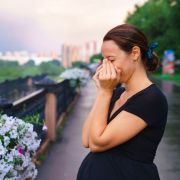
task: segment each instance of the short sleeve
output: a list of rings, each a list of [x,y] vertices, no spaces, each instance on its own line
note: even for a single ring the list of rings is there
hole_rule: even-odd
[[[148,93],[141,94],[130,101],[123,110],[124,110],[137,116],[144,120],[148,125],[149,126],[161,126],[165,124],[166,124],[167,118],[167,113],[168,109],[166,97],[162,94],[164,93],[154,92],[146,92]]]

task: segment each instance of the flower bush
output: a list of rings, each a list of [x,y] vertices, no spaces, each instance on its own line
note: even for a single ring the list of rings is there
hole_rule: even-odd
[[[61,77],[67,79],[71,79],[79,81],[82,86],[86,85],[87,81],[90,79],[90,75],[89,71],[78,68],[71,68],[73,69],[68,69],[63,72],[60,76]]]
[[[40,144],[41,139],[40,141],[37,137],[37,133],[33,130],[33,125],[22,120],[18,118],[10,116],[10,117],[5,114],[1,115],[0,113],[0,179],[3,180],[17,180],[34,179],[37,175],[37,170],[34,163],[33,164],[32,158]]]
[[[44,134],[43,129],[44,124],[44,120],[42,120],[40,119],[40,115],[39,113],[35,113],[30,115],[25,116],[22,120],[25,122],[32,124],[33,124],[33,130],[38,134],[38,138],[41,138],[42,139],[41,135]]]

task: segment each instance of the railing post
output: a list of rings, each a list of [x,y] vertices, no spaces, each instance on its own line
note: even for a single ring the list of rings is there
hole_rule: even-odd
[[[41,80],[35,83],[35,85],[39,87],[44,88],[46,93],[45,98],[45,105],[44,110],[45,120],[45,124],[47,128],[46,130],[47,132],[47,138],[51,141],[55,141],[56,139],[56,124],[57,104],[56,89],[57,84],[56,82],[52,80],[47,77],[46,77]]]
[[[48,137],[51,141],[55,141],[56,139],[56,116],[57,110],[56,106],[57,102],[56,94],[51,92],[47,92],[46,96],[45,109],[45,123],[47,127],[47,133]]]

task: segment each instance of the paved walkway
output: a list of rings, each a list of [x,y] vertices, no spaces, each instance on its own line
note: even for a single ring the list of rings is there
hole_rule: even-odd
[[[90,110],[92,105],[95,98],[94,94],[95,94],[96,90],[93,82],[91,81],[87,86],[83,88],[78,100],[73,109],[73,110],[67,118],[67,120],[65,124],[61,139],[57,141],[57,143],[53,145],[50,150],[46,159],[43,163],[39,170],[39,174],[37,178],[37,180],[75,180],[80,165],[82,161],[85,156],[89,151],[88,149],[83,147],[81,143],[81,138],[82,126],[85,119],[87,115]]]
[[[174,84],[169,81],[157,81],[156,83],[165,94],[167,98],[169,107],[168,119],[167,124],[163,138],[158,149],[155,161],[158,167],[161,180],[180,180],[180,128],[180,100],[180,86],[178,86]]]
[[[43,163],[39,170],[39,174],[36,180],[76,180],[76,176],[80,165],[83,159],[89,150],[83,147],[81,143],[81,136],[82,126],[85,119],[87,115],[91,108],[93,102],[95,98],[95,92],[96,90],[93,82],[91,81],[87,86],[82,89],[82,92],[71,114],[68,116],[61,139],[58,140],[51,148],[46,159]],[[162,89],[168,98],[169,104],[171,106],[168,121],[167,127],[163,138],[158,149],[156,158],[155,162],[159,170],[161,180],[180,180],[180,143],[179,139],[180,135],[180,118],[179,120],[180,114],[179,108],[180,102],[177,100],[180,99],[180,87],[174,87],[171,83],[157,82],[158,86]]]

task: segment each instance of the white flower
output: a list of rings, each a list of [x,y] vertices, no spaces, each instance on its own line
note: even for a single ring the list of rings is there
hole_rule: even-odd
[[[0,179],[3,180],[6,174],[5,172],[1,172],[0,170]]]
[[[10,138],[8,136],[4,136],[4,145],[5,147],[9,145],[10,141]]]
[[[46,131],[47,129],[48,131],[48,128],[44,123],[42,130]]]
[[[7,162],[12,162],[13,161],[12,150],[11,153],[7,154],[9,153],[7,153],[5,158]]]
[[[32,161],[32,156],[36,151],[40,144],[41,140],[38,139],[38,137],[37,133],[33,131],[33,125],[25,122],[20,119],[11,116],[9,117],[6,115],[0,115],[0,138],[1,136],[0,145],[0,180],[22,180],[26,179],[26,177],[33,179],[37,176],[37,170],[35,166]]]
[[[11,131],[10,131],[9,135],[10,133],[10,138],[15,139],[19,136],[18,135],[17,131],[13,130]]]
[[[2,159],[0,161],[0,179],[4,179],[4,178],[9,171],[13,168],[13,166],[7,163]]]
[[[4,156],[6,152],[6,149],[4,148],[2,143],[0,139],[0,156]]]
[[[27,168],[25,172],[24,173],[24,177],[25,179],[31,177],[33,179],[35,179],[38,173],[36,169],[35,170],[35,165],[32,163],[30,163]]]
[[[28,130],[28,132],[33,133],[33,125],[29,123],[28,124],[27,122],[26,127]]]
[[[6,164],[4,160],[5,159],[0,159],[0,172],[2,172]]]
[[[67,79],[72,79],[76,80],[79,79],[81,83],[81,84],[85,85],[90,78],[90,74],[89,71],[78,68],[71,68],[73,69],[68,69],[63,72],[60,76],[61,77]]]

